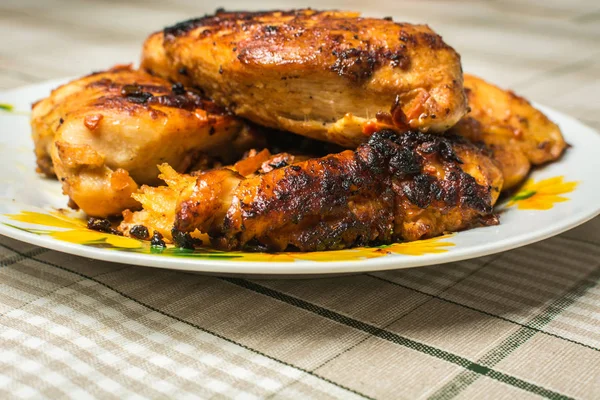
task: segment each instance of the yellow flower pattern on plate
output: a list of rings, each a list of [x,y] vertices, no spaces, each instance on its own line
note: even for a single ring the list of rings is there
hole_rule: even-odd
[[[95,231],[87,229],[85,221],[81,219],[70,217],[59,212],[48,214],[26,211],[21,211],[21,214],[9,215],[9,218],[15,221],[56,228],[67,228],[64,230],[43,230],[31,228],[20,228],[36,234],[48,235],[56,239],[76,244],[91,245],[108,245],[112,247],[126,249],[134,249],[142,247],[142,242],[138,240],[113,234]]]
[[[569,200],[568,198],[560,195],[571,192],[576,188],[578,182],[565,182],[563,176],[558,176],[535,182],[531,179],[527,180],[520,189],[510,200],[506,207],[517,205],[518,209],[525,210],[547,210],[552,208],[555,203],[564,202]]]
[[[392,254],[401,254],[411,256],[447,252],[454,244],[446,240],[453,235],[446,235],[424,240],[373,247],[368,247],[331,251],[324,251],[307,253],[297,252],[264,253],[242,252],[225,252],[203,247],[194,250],[180,249],[170,245],[165,249],[152,247],[148,242],[107,233],[99,232],[87,229],[87,224],[83,219],[69,216],[60,212],[47,213],[27,211],[22,211],[18,214],[5,215],[13,221],[55,229],[43,229],[11,225],[11,227],[39,235],[47,235],[56,239],[76,244],[122,251],[168,256],[203,258],[235,259],[240,261],[271,262],[317,261],[322,262],[361,260],[386,256]]]

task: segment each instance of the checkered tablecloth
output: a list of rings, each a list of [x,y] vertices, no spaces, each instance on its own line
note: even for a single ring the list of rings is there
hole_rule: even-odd
[[[600,399],[600,217],[581,227],[539,243],[505,253],[457,263],[406,270],[308,280],[265,280],[218,277],[100,262],[47,250],[0,236],[0,399],[25,398],[277,398],[477,399],[550,398]],[[508,0],[486,1],[464,0],[373,0],[269,1],[254,4],[233,0],[215,3],[186,0],[7,1],[0,2],[0,90],[54,78],[80,75],[118,63],[135,61],[147,32],[224,6],[229,9],[284,8],[309,4],[314,7],[354,9],[403,21],[427,22],[461,53],[464,69],[575,117],[599,130],[600,54],[600,6],[596,0]]]
[[[555,399],[600,398],[600,218],[577,229],[543,242],[493,256],[444,265],[360,275],[304,280],[265,280],[218,277],[108,263],[55,252],[0,237],[0,398],[84,398],[92,396],[99,398],[337,398],[523,398],[540,396]]]

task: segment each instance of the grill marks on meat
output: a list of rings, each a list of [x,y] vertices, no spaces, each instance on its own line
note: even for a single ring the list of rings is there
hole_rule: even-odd
[[[174,229],[184,232],[207,232],[216,247],[228,249],[264,249],[275,251],[290,249],[305,251],[338,249],[361,245],[388,243],[400,240],[416,240],[466,228],[489,216],[502,184],[501,174],[493,162],[476,147],[456,137],[445,137],[413,132],[401,136],[387,129],[376,133],[355,151],[348,151],[298,163],[262,174],[245,178],[230,170],[209,171],[199,176],[194,186],[184,191],[178,203]]]
[[[366,141],[372,132],[387,127],[400,131],[416,130],[441,132],[455,124],[466,111],[466,100],[462,86],[462,71],[458,54],[427,26],[398,23],[387,20],[360,17],[357,12],[295,10],[260,12],[218,12],[212,15],[179,23],[149,37],[144,45],[142,68],[175,81],[182,79],[203,89],[210,97],[236,114],[261,125],[287,131],[353,148]],[[392,109],[395,117],[384,121],[374,117],[381,112],[387,113]],[[180,73],[183,68],[187,72],[184,78]]]

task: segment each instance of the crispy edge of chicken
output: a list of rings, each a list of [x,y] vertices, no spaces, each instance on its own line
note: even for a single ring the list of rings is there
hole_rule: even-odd
[[[166,161],[176,170],[182,172],[195,163],[202,152],[208,152],[235,141],[245,125],[196,93],[188,91],[180,85],[173,86],[166,80],[127,66],[117,66],[107,71],[94,73],[61,86],[53,91],[50,96],[34,104],[32,108],[31,125],[39,171],[49,176],[56,174],[62,184],[63,192],[69,196],[71,207],[80,208],[90,216],[103,217],[120,214],[124,209],[135,209],[141,206],[131,195],[137,191],[140,184],[159,184],[157,165]]]
[[[181,234],[196,236],[207,233],[214,247],[225,249],[263,250],[274,251],[292,250],[307,251],[329,250],[373,244],[383,244],[401,240],[411,241],[436,236],[448,231],[458,231],[478,224],[498,222],[491,212],[502,186],[502,175],[495,163],[479,148],[459,138],[410,132],[401,136],[388,129],[376,133],[355,151],[348,150],[321,158],[294,162],[289,165],[243,176],[237,170],[225,168],[204,172],[196,177],[176,173],[166,165],[160,166],[168,186],[141,189],[143,193],[136,195],[144,205],[144,211],[126,212],[120,230],[129,236],[132,226],[143,225],[177,241]]]
[[[398,23],[385,19],[363,18],[358,12],[305,10],[258,12],[218,12],[214,15],[182,22],[150,36],[144,44],[141,67],[155,74],[198,86],[217,102],[227,107],[236,114],[259,124],[355,148],[377,130],[388,126],[400,131],[416,130],[442,132],[455,124],[466,112],[466,100],[463,89],[460,56],[427,26]]]
[[[480,78],[469,74],[464,74],[464,85],[471,111],[455,126],[451,128],[451,132],[465,137],[474,142],[482,142],[492,150],[494,159],[498,161],[504,176],[504,189],[509,190],[514,188],[526,178],[532,166],[538,165],[557,160],[565,150],[567,145],[562,135],[560,128],[545,115],[524,98],[509,90],[504,90]]]
[[[179,193],[191,185],[195,184],[197,177],[207,171],[199,170],[193,171],[189,174],[180,174],[166,163],[158,166],[161,173],[158,177],[168,185],[156,187],[143,185],[140,191],[132,195],[144,208],[138,211],[127,210],[123,211],[123,220],[118,229],[127,235],[142,239],[149,239],[150,236],[144,237],[136,236],[138,232],[158,233],[160,238],[169,242],[173,241],[172,232],[174,223],[178,197]],[[271,154],[270,150],[265,148],[260,151],[253,149],[246,153],[243,158],[239,160],[234,164],[223,167],[245,177],[249,177],[259,174],[264,174],[278,168],[309,159],[309,155],[285,153]],[[193,238],[206,240],[207,236],[197,231],[191,233]],[[142,226],[146,229],[138,229]]]

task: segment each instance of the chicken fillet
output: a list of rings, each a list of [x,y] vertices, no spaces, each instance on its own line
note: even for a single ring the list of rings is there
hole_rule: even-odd
[[[128,66],[118,66],[110,70],[92,74],[59,87],[48,97],[33,105],[31,125],[39,171],[49,176],[56,175],[62,183],[64,193],[69,196],[73,207],[79,207],[89,215],[103,217],[119,214],[125,209],[139,207],[139,203],[131,197],[141,184],[155,184],[159,183],[157,165],[167,161],[177,171],[182,172],[192,165],[203,152],[217,151],[225,142],[229,146],[243,133],[245,125],[196,93],[144,72],[135,70]]]
[[[451,132],[465,137],[474,142],[482,142],[492,150],[494,159],[498,161],[504,176],[504,189],[507,190],[515,187],[524,180],[532,166],[538,165],[557,160],[562,154],[567,146],[561,133],[560,128],[526,100],[513,92],[501,89],[477,77],[465,73],[464,84],[471,112],[452,128]]]
[[[251,12],[218,12],[214,15],[182,22],[150,36],[144,45],[141,67],[152,73],[202,88],[207,95],[236,114],[259,124],[354,148],[376,130],[387,127],[404,132],[410,130],[442,132],[456,123],[466,112],[460,56],[427,26],[393,22],[388,19],[361,18],[358,13],[335,11],[315,11],[306,9],[289,11]]]
[[[136,195],[144,204],[144,211],[126,214],[121,228],[127,235],[134,225],[147,223],[149,230],[160,230],[176,242],[184,235],[208,234],[214,246],[224,249],[237,249],[279,251],[288,250],[310,251],[338,249],[371,244],[383,244],[403,240],[417,240],[467,228],[482,223],[496,223],[492,210],[502,186],[502,176],[495,164],[481,149],[459,138],[411,132],[400,135],[390,130],[383,130],[373,134],[369,140],[355,151],[348,150],[321,158],[305,160],[245,176],[232,169],[224,168],[205,172],[196,177],[174,174],[167,166],[162,167],[168,187],[142,189],[143,194]],[[161,208],[150,200],[159,191]],[[164,231],[171,226],[171,232]]]

